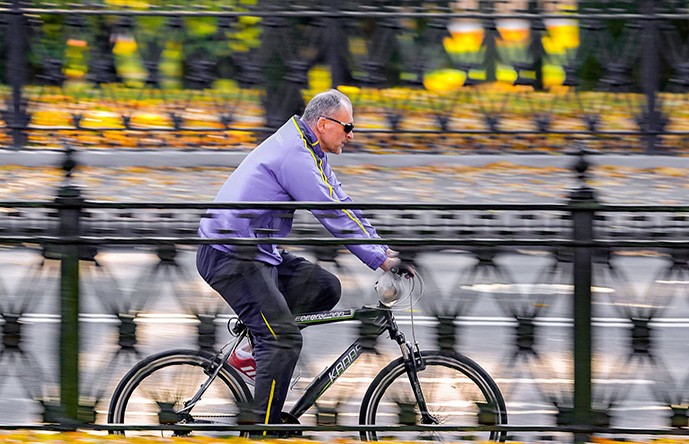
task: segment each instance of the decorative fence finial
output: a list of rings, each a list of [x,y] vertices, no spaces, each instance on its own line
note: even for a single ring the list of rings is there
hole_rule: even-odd
[[[72,145],[68,139],[62,139],[64,158],[62,162],[62,168],[64,172],[64,177],[63,182],[58,191],[58,198],[76,198],[81,199],[81,192],[78,186],[75,185],[72,180],[72,175],[75,169],[79,165],[75,157],[76,150]]]
[[[589,155],[598,154],[596,151],[588,149],[584,141],[575,141],[572,146],[572,148],[567,151],[568,154],[577,156],[577,159],[572,166],[572,168],[576,173],[579,184],[570,194],[570,198],[574,200],[595,200],[595,194],[594,189],[587,185],[589,177],[588,171],[591,165],[587,157]]]
[[[73,171],[77,166],[77,162],[74,156],[76,150],[67,139],[63,139],[62,142],[64,148],[64,152],[65,156],[62,164],[62,168],[65,172],[65,178],[71,178]]]

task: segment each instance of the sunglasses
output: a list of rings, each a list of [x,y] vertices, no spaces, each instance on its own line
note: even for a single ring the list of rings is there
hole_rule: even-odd
[[[335,122],[343,126],[343,128],[344,132],[348,134],[349,133],[354,130],[354,124],[352,123],[345,123],[327,116],[319,116],[333,122]]]

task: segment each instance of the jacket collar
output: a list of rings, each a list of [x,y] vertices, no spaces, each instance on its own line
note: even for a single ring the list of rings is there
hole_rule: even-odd
[[[317,137],[311,129],[300,117],[295,115],[293,118],[304,135],[308,146],[319,158],[323,158],[325,154],[324,153],[321,148]]]

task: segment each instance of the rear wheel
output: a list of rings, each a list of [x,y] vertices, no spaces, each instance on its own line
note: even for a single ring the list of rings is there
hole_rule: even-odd
[[[425,351],[421,353],[426,367],[417,373],[423,394],[434,424],[446,426],[471,427],[488,424],[507,425],[507,417],[504,399],[497,385],[484,369],[465,356],[453,352]],[[392,362],[381,371],[370,385],[364,397],[360,412],[360,425],[371,425],[424,424],[415,399],[403,360],[400,358]],[[425,440],[456,441],[465,439],[468,434],[480,440],[503,441],[507,435],[503,432],[471,432],[453,431],[431,432],[371,432],[363,431],[360,436],[364,440],[392,439],[401,440]]]
[[[240,407],[247,404],[252,398],[249,389],[234,370],[225,364],[198,402],[188,411],[182,411],[185,405],[208,379],[214,356],[206,352],[186,350],[173,350],[151,356],[140,362],[125,375],[113,393],[108,414],[108,422],[114,424],[145,425],[204,424],[236,425],[240,412]],[[143,430],[139,431],[127,431],[126,435],[153,435],[157,436],[188,435],[188,431],[178,431]],[[228,435],[228,432],[206,432],[192,431],[192,435]]]

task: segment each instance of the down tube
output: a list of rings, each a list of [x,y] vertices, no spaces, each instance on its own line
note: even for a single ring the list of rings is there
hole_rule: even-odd
[[[290,414],[298,418],[312,406],[320,397],[363,353],[363,348],[361,345],[360,340],[356,340],[333,364],[316,377],[306,389],[305,392],[293,407]]]

